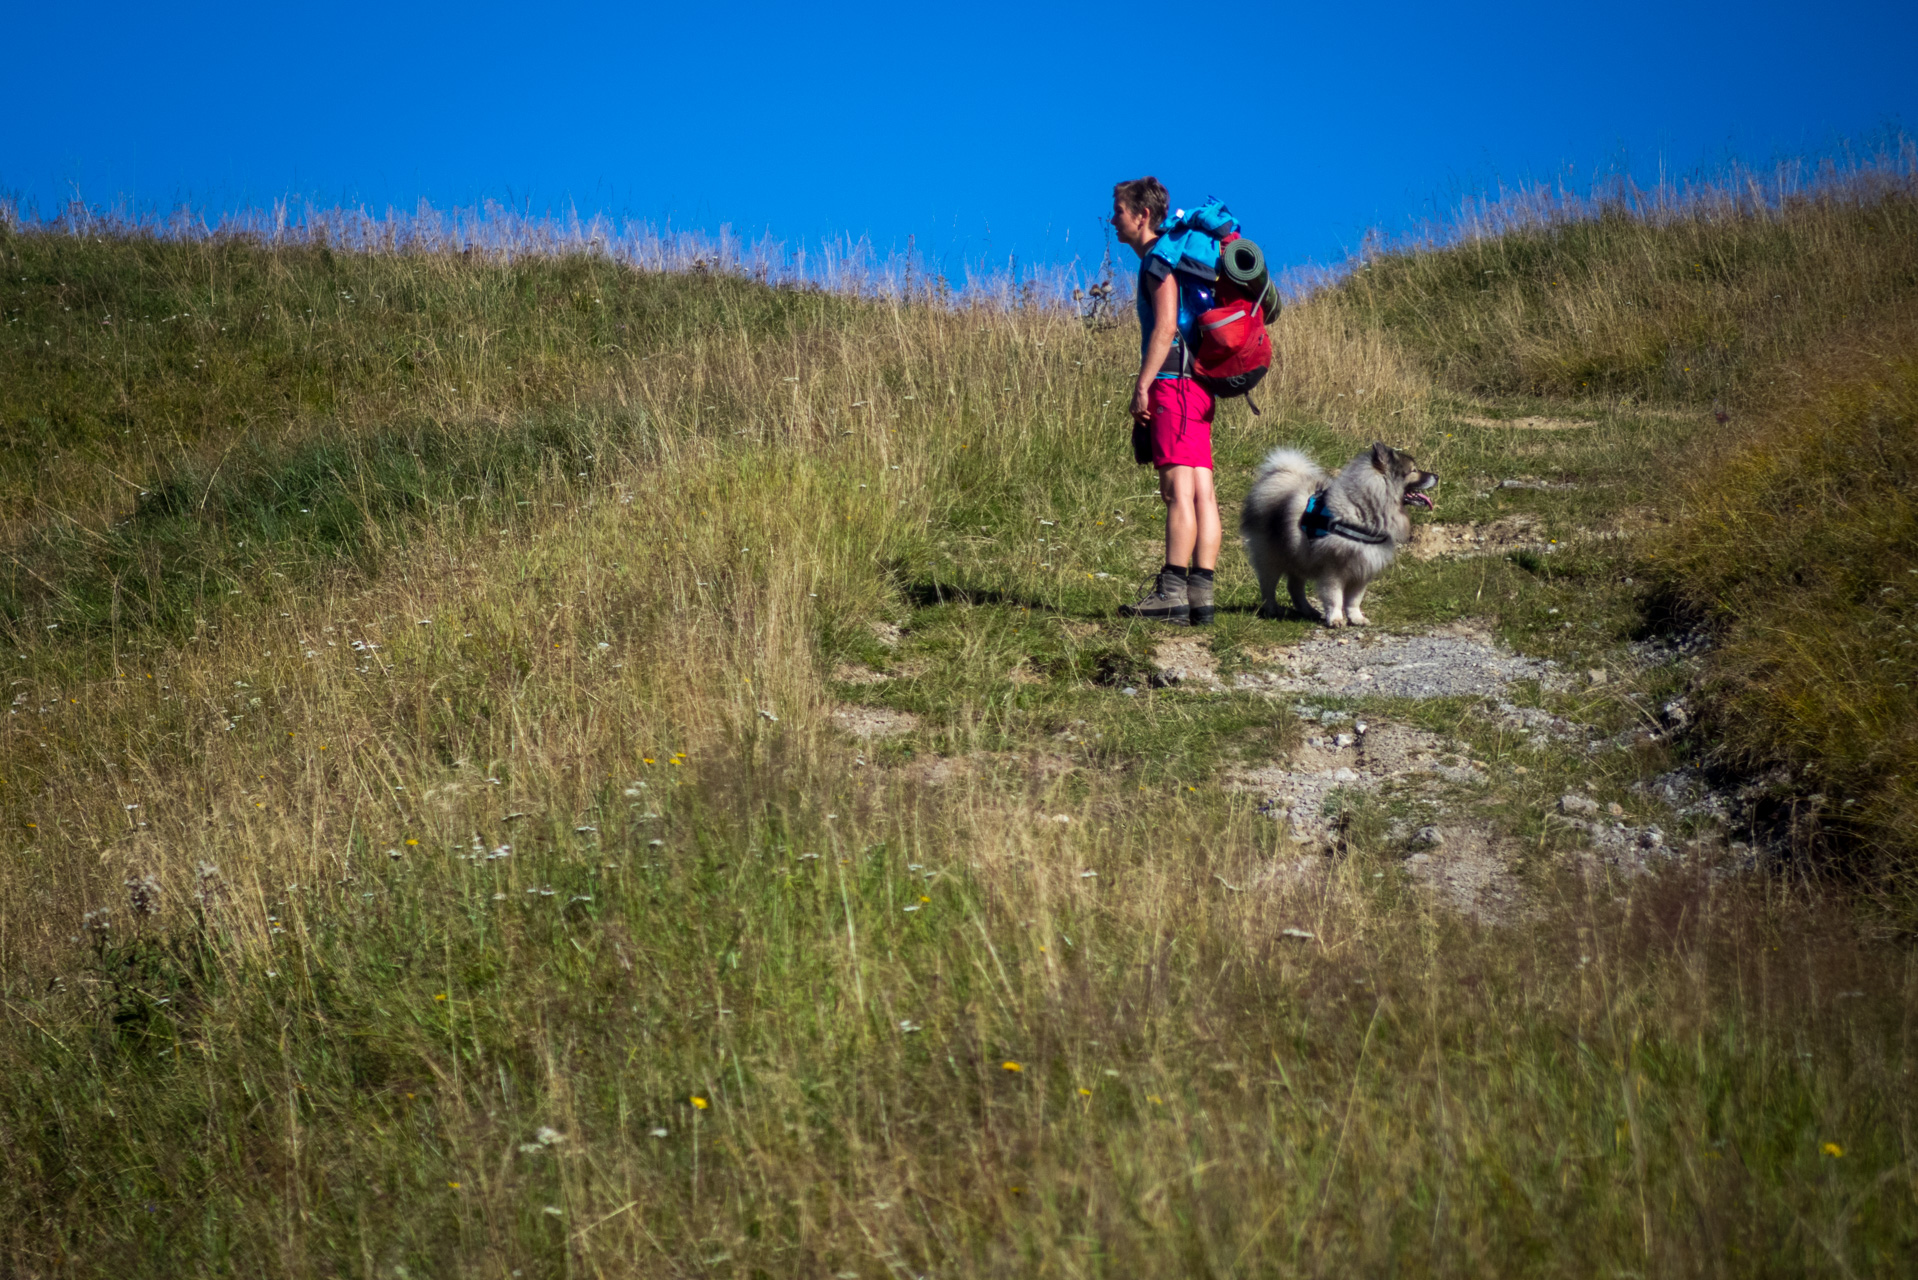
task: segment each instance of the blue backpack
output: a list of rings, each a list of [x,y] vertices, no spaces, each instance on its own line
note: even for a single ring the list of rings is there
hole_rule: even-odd
[[[1261,326],[1271,325],[1281,305],[1259,248],[1240,234],[1240,225],[1221,201],[1213,199],[1194,211],[1176,211],[1164,221],[1148,255],[1168,264],[1179,283],[1179,328],[1183,362],[1189,374],[1215,396],[1246,396],[1262,379],[1272,359],[1270,343]],[[1147,304],[1140,299],[1142,328]]]
[[[1220,200],[1212,199],[1195,211],[1174,210],[1161,224],[1158,237],[1147,254],[1166,263],[1176,274],[1179,284],[1178,329],[1182,344],[1188,353],[1196,351],[1200,340],[1199,316],[1216,306],[1215,289],[1220,257],[1220,237],[1236,232],[1239,225]],[[1145,321],[1145,299],[1140,299],[1141,323]]]

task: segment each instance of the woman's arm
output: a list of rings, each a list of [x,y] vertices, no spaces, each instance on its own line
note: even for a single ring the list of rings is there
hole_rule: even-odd
[[[1157,284],[1154,294],[1154,329],[1147,346],[1132,402],[1131,410],[1135,419],[1146,420],[1151,417],[1150,402],[1151,386],[1170,352],[1177,333],[1179,299],[1176,272],[1168,272]]]

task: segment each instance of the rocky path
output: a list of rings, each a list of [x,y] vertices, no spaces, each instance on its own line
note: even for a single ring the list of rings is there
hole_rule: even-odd
[[[1507,920],[1524,911],[1523,881],[1515,872],[1520,855],[1484,811],[1494,798],[1492,767],[1466,742],[1392,720],[1391,715],[1320,705],[1321,701],[1468,699],[1472,714],[1517,736],[1589,755],[1625,745],[1549,711],[1512,702],[1515,684],[1528,683],[1545,693],[1561,691],[1578,679],[1551,662],[1516,654],[1482,632],[1454,627],[1416,635],[1315,633],[1297,645],[1262,651],[1251,668],[1222,675],[1203,636],[1170,635],[1156,647],[1157,685],[1255,691],[1293,699],[1293,711],[1308,728],[1302,743],[1287,759],[1232,771],[1227,786],[1259,797],[1261,811],[1281,823],[1300,861],[1277,872],[1285,875],[1340,848],[1343,797],[1379,796],[1419,819],[1395,821],[1387,843],[1403,856],[1404,872],[1453,908],[1485,920]],[[1561,796],[1549,821],[1560,824],[1587,864],[1635,875],[1675,852],[1659,825],[1633,825],[1620,808],[1574,792]]]

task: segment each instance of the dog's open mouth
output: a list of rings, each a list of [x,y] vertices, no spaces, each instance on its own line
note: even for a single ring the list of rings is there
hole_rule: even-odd
[[[1433,499],[1425,492],[1418,490],[1407,490],[1402,497],[1402,505],[1417,505],[1422,506],[1429,510],[1436,510],[1436,505]]]

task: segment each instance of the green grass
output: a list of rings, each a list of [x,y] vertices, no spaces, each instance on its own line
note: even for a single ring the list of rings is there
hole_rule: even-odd
[[[1910,886],[1918,861],[1918,699],[1911,689],[1918,592],[1918,509],[1903,479],[1918,460],[1918,372],[1907,330],[1866,351],[1844,350],[1813,369],[1800,396],[1777,407],[1721,454],[1712,482],[1693,484],[1686,519],[1649,562],[1672,606],[1718,631],[1720,641],[1707,659],[1706,705],[1721,758],[1751,771],[1783,766],[1786,798],[1820,796],[1799,804],[1802,834],[1829,853],[1834,839],[1850,870],[1897,886],[1893,910],[1908,919]]]
[[[1150,686],[1156,631],[1114,615],[1159,560],[1159,511],[1115,407],[1137,347],[1051,311],[893,306],[568,261],[513,264],[5,234],[0,247],[33,287],[0,343],[0,429],[10,433],[4,662],[15,698],[0,747],[0,1270],[24,1276],[1101,1275],[1905,1275],[1918,1245],[1912,1178],[1908,947],[1847,895],[1783,878],[1711,876],[1707,854],[1638,880],[1582,865],[1555,802],[1576,789],[1682,839],[1700,831],[1642,786],[1711,744],[1661,739],[1592,755],[1519,739],[1481,699],[1311,701],[1446,736],[1484,781],[1339,793],[1335,856],[1295,844],[1232,778],[1299,748],[1294,697]],[[1384,437],[1443,474],[1438,520],[1534,530],[1508,552],[1399,562],[1367,602],[1388,631],[1461,624],[1608,682],[1512,691],[1600,737],[1628,736],[1694,673],[1634,656],[1671,589],[1649,566],[1705,507],[1670,479],[1676,461],[1729,449],[1698,387],[1676,409],[1435,389],[1356,393],[1380,331],[1352,332],[1355,284],[1287,311],[1282,346],[1300,355],[1262,419],[1228,408],[1217,435],[1228,512],[1271,445],[1294,442],[1331,464]],[[1441,817],[1497,841],[1523,894],[1499,922],[1474,922],[1416,883],[1401,829]],[[1222,672],[1262,670],[1309,628],[1253,619],[1250,574],[1228,550],[1210,649]],[[1808,524],[1776,554],[1713,561],[1728,636],[1834,533]],[[1797,447],[1850,492],[1833,424],[1902,421],[1834,409]],[[916,716],[896,738],[854,740],[832,718],[849,703]],[[214,282],[202,328],[158,324]],[[155,320],[131,334],[100,323],[111,306]]]
[[[1841,333],[1866,331],[1908,311],[1918,276],[1918,211],[1909,154],[1885,164],[1757,207],[1747,191],[1709,192],[1659,217],[1639,217],[1620,204],[1529,220],[1498,234],[1467,238],[1451,246],[1380,253],[1364,262],[1336,291],[1341,303],[1362,323],[1382,326],[1445,382],[1464,391],[1693,405],[1763,393],[1783,363]]]

